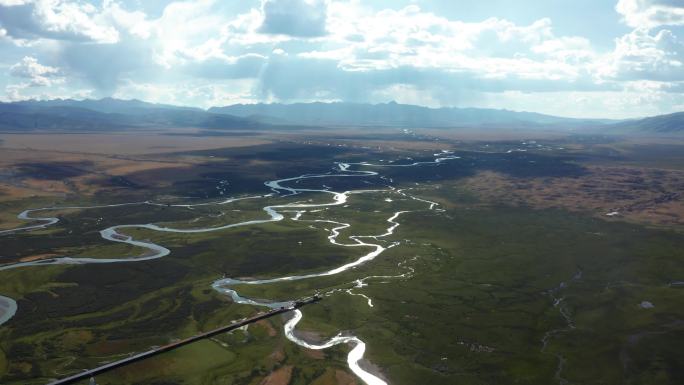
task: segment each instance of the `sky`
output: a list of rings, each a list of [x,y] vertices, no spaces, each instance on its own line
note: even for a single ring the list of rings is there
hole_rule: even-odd
[[[395,102],[436,107],[475,107],[531,111],[570,117],[629,118],[684,111],[684,0],[320,0],[207,0],[185,1],[138,0],[0,0],[0,100],[115,97],[206,108],[241,103],[335,101],[367,103]]]

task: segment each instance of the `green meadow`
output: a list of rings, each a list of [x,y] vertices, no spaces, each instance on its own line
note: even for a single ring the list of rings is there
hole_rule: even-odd
[[[15,317],[0,328],[0,382],[9,385],[35,385],[226,324],[263,309],[236,304],[210,287],[213,281],[224,276],[249,279],[321,272],[348,263],[373,250],[368,247],[343,247],[329,243],[333,221],[351,224],[335,240],[343,244],[355,244],[352,236],[381,236],[391,224],[386,221],[397,211],[406,211],[395,220],[401,225],[389,236],[361,240],[390,247],[374,260],[338,275],[264,285],[235,285],[241,295],[261,299],[288,300],[323,293],[324,301],[303,308],[304,317],[296,329],[309,340],[322,341],[339,333],[352,334],[366,342],[365,367],[394,384],[684,384],[684,321],[684,288],[675,283],[684,280],[684,235],[676,229],[652,228],[556,209],[539,209],[482,202],[475,193],[459,188],[457,180],[482,168],[526,177],[539,176],[546,178],[582,174],[582,167],[563,156],[534,155],[531,167],[528,158],[504,161],[500,155],[468,153],[468,167],[368,168],[391,175],[408,194],[442,203],[436,210],[428,210],[430,204],[405,197],[381,184],[368,185],[378,191],[350,195],[347,204],[305,213],[296,222],[288,212],[284,221],[192,234],[165,233],[142,229],[126,229],[125,234],[165,246],[173,251],[168,257],[144,262],[82,265],[35,266],[0,271],[0,293],[17,299],[19,309]],[[202,385],[207,384],[259,384],[273,372],[288,372],[287,384],[340,384],[353,376],[345,361],[350,345],[312,352],[286,340],[282,327],[287,318],[277,317],[97,377],[97,384]],[[1,243],[17,257],[50,252],[94,258],[144,254],[144,249],[107,243],[98,238],[100,229],[117,224],[153,223],[178,228],[219,226],[255,218],[269,218],[262,210],[263,205],[328,201],[328,195],[306,194],[300,196],[264,198],[189,209],[159,206],[74,210],[57,213],[62,220],[56,227],[4,237]]]

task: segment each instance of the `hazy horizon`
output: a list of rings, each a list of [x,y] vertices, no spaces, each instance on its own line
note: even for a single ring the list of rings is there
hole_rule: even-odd
[[[267,105],[272,104],[282,105],[309,104],[321,103],[326,104],[343,104],[376,105],[383,105],[395,103],[401,105],[419,107],[431,109],[488,109],[504,111],[546,114],[537,111],[521,110],[516,110],[504,108],[473,107],[471,106],[431,106],[416,104],[402,103],[392,100],[385,102],[379,102],[375,103],[369,102],[350,102],[339,100],[328,100],[316,101],[316,100],[304,102],[294,101],[289,102],[287,101],[255,101],[203,107],[183,104],[156,102],[135,98],[126,99],[110,97],[104,97],[100,98],[62,98],[44,99],[36,98],[13,101],[4,101],[7,102],[41,102],[73,100],[78,102],[89,101],[99,101],[109,99],[127,102],[139,102],[177,107],[190,108],[196,108],[205,111],[218,107],[228,107],[240,105],[254,105],[263,104]],[[591,119],[603,119],[592,117],[578,117],[559,115],[547,115],[564,118]],[[645,115],[634,119],[649,117]],[[623,120],[617,118],[611,120]]]

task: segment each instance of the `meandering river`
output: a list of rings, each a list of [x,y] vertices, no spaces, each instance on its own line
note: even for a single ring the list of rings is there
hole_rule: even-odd
[[[107,241],[123,243],[147,249],[145,254],[110,258],[62,257],[0,266],[0,271],[24,267],[60,264],[125,263],[156,259],[169,255],[171,251],[165,247],[152,242],[136,240],[124,233],[124,229],[141,228],[162,232],[185,233],[202,233],[285,220],[284,212],[296,211],[293,220],[300,220],[301,215],[309,210],[344,205],[352,194],[383,192],[394,192],[428,204],[431,210],[438,205],[433,202],[411,196],[400,190],[391,189],[377,190],[361,190],[338,192],[326,188],[322,189],[298,188],[285,185],[307,179],[339,177],[361,177],[378,175],[376,171],[353,170],[351,166],[390,167],[412,167],[430,164],[438,164],[445,161],[459,158],[446,151],[434,155],[435,159],[407,164],[336,163],[334,171],[321,174],[310,174],[264,182],[273,192],[273,194],[226,199],[222,201],[193,204],[178,204],[169,206],[190,208],[194,206],[229,204],[239,200],[265,198],[275,195],[290,196],[307,192],[332,195],[332,201],[324,203],[293,203],[278,205],[268,205],[262,208],[268,217],[213,227],[182,229],[149,224],[115,225],[100,231],[101,237]],[[376,235],[349,235],[350,243],[342,243],[337,240],[341,230],[352,226],[348,223],[325,220],[311,221],[329,223],[333,225],[328,239],[332,244],[343,247],[369,248],[368,252],[355,260],[338,267],[317,273],[293,275],[261,280],[244,280],[225,278],[216,281],[211,285],[217,291],[229,296],[237,303],[274,308],[291,304],[291,302],[259,301],[241,296],[233,287],[240,285],[262,285],[280,282],[301,280],[338,274],[373,260],[397,242],[384,246],[379,238],[390,236],[400,224],[395,220],[406,211],[398,211],[387,219],[389,225],[384,233]],[[294,315],[284,326],[284,333],[289,340],[300,346],[311,349],[324,349],[340,344],[348,344],[352,346],[347,358],[350,370],[368,385],[387,385],[386,381],[378,376],[363,369],[359,364],[365,352],[365,343],[356,336],[339,334],[326,342],[319,344],[308,342],[296,336],[295,329],[304,314],[299,310],[295,310]],[[139,205],[167,205],[148,201],[109,205],[52,207],[25,210],[18,215],[18,219],[35,221],[39,223],[8,230],[0,230],[0,235],[43,228],[57,224],[60,218],[31,215],[38,212],[68,209],[87,209]],[[0,325],[10,320],[17,310],[17,303],[11,298],[0,296]],[[371,307],[371,299],[366,297]],[[357,280],[360,286],[363,280]]]

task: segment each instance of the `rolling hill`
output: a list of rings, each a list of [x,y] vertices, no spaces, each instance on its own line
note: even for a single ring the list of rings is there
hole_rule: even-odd
[[[620,131],[630,133],[684,133],[684,111],[670,114],[654,116],[635,120],[631,120],[609,125],[607,129],[611,131]]]

